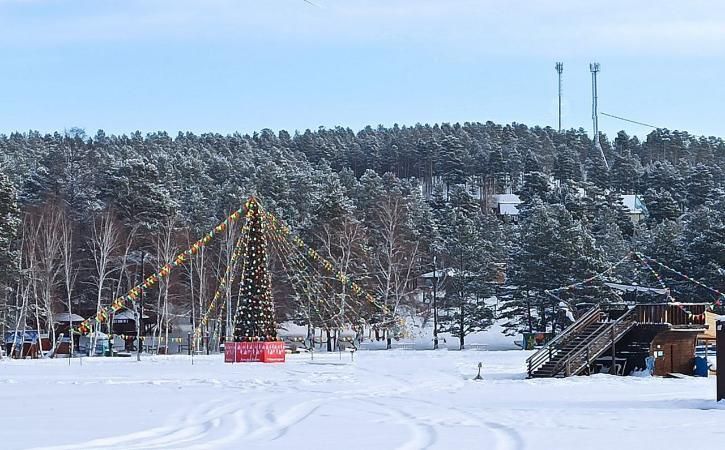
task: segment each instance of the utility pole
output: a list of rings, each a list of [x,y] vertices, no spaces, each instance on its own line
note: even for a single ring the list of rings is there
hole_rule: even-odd
[[[434,267],[433,276],[433,305],[434,327],[433,333],[434,339],[434,345],[433,349],[437,351],[439,347],[438,334],[438,321],[437,298],[437,286],[438,282],[437,271],[437,260],[435,254],[433,257],[433,269]]]
[[[561,112],[562,106],[562,84],[563,62],[557,62],[555,66],[558,76],[558,132],[561,133],[562,127],[562,122],[561,118],[562,114]]]
[[[594,149],[600,153],[606,168],[609,169],[603,150],[599,141],[598,118],[598,103],[597,80],[597,75],[600,70],[600,63],[595,62],[590,64],[590,71],[592,75],[592,109],[593,131],[593,143]]]

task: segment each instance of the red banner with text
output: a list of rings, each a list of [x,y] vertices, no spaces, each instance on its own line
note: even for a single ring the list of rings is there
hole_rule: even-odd
[[[231,363],[236,362],[263,362],[268,363],[281,362],[285,362],[285,346],[283,342],[275,341],[269,342],[229,342],[225,343],[225,362]]]

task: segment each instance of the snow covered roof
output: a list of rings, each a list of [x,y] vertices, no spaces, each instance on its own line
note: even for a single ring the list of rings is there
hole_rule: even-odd
[[[107,334],[100,331],[93,331],[83,337],[90,339],[108,340],[110,338]]]
[[[70,314],[66,312],[62,312],[64,313],[59,313],[55,315],[54,323],[58,323],[77,322],[81,322],[85,319],[84,318],[76,314]]]
[[[518,195],[509,193],[510,194],[497,194],[492,196],[493,200],[498,204],[520,204],[523,202]]]
[[[115,322],[118,320],[133,320],[135,321],[137,316],[135,312],[128,310],[124,310],[120,312],[115,314],[114,313],[113,320]],[[146,319],[150,318],[150,317],[144,314],[143,318]]]
[[[668,290],[660,288],[653,288],[635,285],[629,285],[607,282],[603,283],[609,287],[616,290],[627,292],[631,292],[635,291],[640,292],[649,292],[663,295],[667,294]]]
[[[453,275],[453,269],[439,269],[439,270],[428,272],[420,275],[420,277],[425,278],[441,278],[447,275],[449,276]]]
[[[628,194],[624,194],[626,195],[621,195],[622,203],[628,210],[630,214],[644,214],[646,210],[644,205],[638,195]]]
[[[499,194],[491,196],[494,202],[495,202],[498,214],[502,215],[515,216],[519,214],[518,210],[517,205],[523,203],[519,196],[515,194]]]

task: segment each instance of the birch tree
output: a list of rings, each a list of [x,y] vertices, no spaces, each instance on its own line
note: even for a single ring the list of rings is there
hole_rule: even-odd
[[[382,316],[382,322],[385,329],[386,347],[391,348],[393,329],[397,327],[400,305],[409,298],[413,291],[413,281],[416,275],[415,271],[419,251],[417,242],[412,241],[408,211],[405,201],[400,192],[392,191],[384,195],[376,204],[376,245],[374,249],[374,257],[376,288],[380,298],[385,306]]]
[[[59,248],[61,257],[63,282],[65,287],[66,299],[69,321],[69,354],[72,359],[74,352],[74,341],[72,331],[73,325],[72,321],[73,313],[72,300],[73,290],[76,280],[78,272],[74,258],[73,233],[72,223],[66,213],[61,216],[60,227],[60,243]]]
[[[363,223],[350,214],[347,214],[332,224],[323,224],[323,231],[319,239],[322,244],[322,252],[332,264],[335,272],[339,272],[344,276],[356,278],[363,268],[362,263],[366,250],[367,231]],[[339,336],[339,328],[347,324],[352,324],[358,321],[359,316],[364,313],[362,306],[356,302],[349,304],[353,300],[349,295],[348,288],[345,283],[337,283],[335,276],[325,275],[331,284],[340,289],[328,294],[334,296],[338,299],[333,305],[319,305],[318,310],[328,310],[330,315],[327,319],[325,328],[328,344],[328,350],[333,349],[331,328],[335,328],[335,341]]]
[[[164,333],[164,344],[166,347],[166,354],[168,354],[169,342],[169,329],[170,325],[169,316],[169,287],[170,279],[167,277],[162,277],[159,286],[157,306],[157,340],[160,340],[162,329]],[[162,228],[161,233],[156,241],[156,250],[159,267],[172,261],[177,251],[177,247],[174,242],[173,238],[175,227],[175,219],[170,216]]]
[[[92,227],[90,247],[95,269],[95,273],[93,279],[96,292],[96,313],[101,310],[103,303],[103,295],[108,280],[114,272],[112,264],[112,258],[118,247],[119,234],[110,211],[106,211],[97,218]],[[90,355],[94,354],[100,323],[96,321],[93,338],[91,344]]]

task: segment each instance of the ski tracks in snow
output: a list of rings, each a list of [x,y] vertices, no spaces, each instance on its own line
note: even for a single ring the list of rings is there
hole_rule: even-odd
[[[278,415],[274,401],[259,401],[248,403],[225,399],[217,399],[204,403],[185,415],[177,415],[167,420],[173,424],[120,436],[96,439],[76,444],[39,448],[35,450],[63,450],[118,449],[128,450],[173,449],[203,450],[221,448],[236,448],[239,444],[275,440],[284,436],[289,429],[312,414],[324,402],[320,401],[309,401],[296,404]]]
[[[43,450],[119,449],[130,450],[163,449],[187,449],[200,450],[230,448],[259,448],[285,437],[291,429],[315,413],[320,407],[342,402],[359,402],[371,405],[373,413],[405,428],[403,442],[398,444],[397,450],[419,450],[451,446],[442,430],[450,431],[450,426],[478,427],[492,442],[493,450],[524,450],[524,440],[514,428],[491,419],[490,415],[482,415],[477,411],[444,405],[421,397],[435,391],[444,391],[452,394],[463,389],[465,383],[445,372],[430,374],[423,380],[411,380],[357,366],[358,371],[366,372],[367,386],[362,389],[356,388],[355,376],[345,371],[326,374],[325,383],[334,382],[353,383],[338,390],[316,390],[317,383],[307,389],[298,389],[298,394],[303,394],[309,399],[290,403],[295,396],[275,390],[261,389],[263,396],[249,395],[235,396],[225,389],[225,396],[204,402],[189,410],[175,414],[168,418],[165,425],[138,432],[86,441],[81,443],[43,448]],[[421,407],[429,411],[423,415]]]
[[[408,409],[416,409],[409,406],[410,402],[427,405],[434,411],[444,410],[455,413],[459,416],[456,420],[458,425],[470,425],[488,429],[496,445],[491,450],[524,450],[526,446],[524,440],[516,429],[508,425],[491,420],[471,411],[449,406],[444,406],[434,402],[410,396],[404,396],[400,393],[411,394],[417,391],[424,391],[429,392],[433,390],[453,392],[462,389],[465,385],[459,378],[453,377],[447,373],[441,371],[442,379],[437,382],[418,383],[389,373],[382,374],[372,370],[360,368],[365,371],[389,381],[393,381],[396,385],[384,390],[380,389],[370,392],[369,397],[395,399],[408,404]],[[392,418],[399,421],[407,426],[411,434],[410,439],[397,449],[404,450],[435,448],[438,441],[438,434],[434,425],[444,427],[449,425],[444,421],[421,417],[393,406],[391,402],[383,403],[379,401],[373,401],[369,398],[365,400],[378,405],[383,411],[387,411]]]

